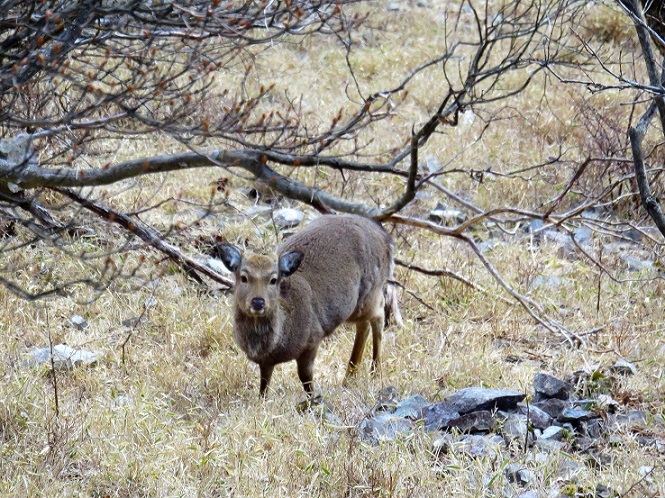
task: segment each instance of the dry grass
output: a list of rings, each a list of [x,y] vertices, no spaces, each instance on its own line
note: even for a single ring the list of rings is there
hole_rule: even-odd
[[[522,240],[509,239],[490,253],[492,261],[515,287],[534,296],[570,329],[585,330],[604,325],[586,349],[570,349],[535,324],[521,308],[498,299],[500,291],[469,250],[456,241],[398,227],[394,234],[400,256],[431,268],[450,267],[489,290],[483,294],[452,280],[431,278],[399,270],[397,277],[418,299],[405,292],[400,298],[406,326],[386,331],[383,378],[373,380],[365,370],[348,390],[340,386],[354,335],[345,328],[321,347],[316,366],[316,382],[344,426],[331,426],[295,407],[304,397],[293,363],[277,367],[267,400],[258,400],[258,371],[233,343],[229,295],[203,295],[187,277],[149,250],[140,247],[118,256],[119,265],[139,268],[136,277],[120,280],[99,296],[80,291],[30,304],[0,288],[0,495],[5,496],[486,496],[517,496],[521,490],[507,482],[503,470],[509,459],[473,459],[456,455],[437,458],[432,451],[432,435],[420,433],[399,442],[372,447],[362,444],[354,428],[373,407],[378,390],[392,384],[405,396],[418,392],[433,401],[456,389],[476,385],[522,389],[530,393],[534,375],[542,370],[561,377],[594,364],[608,365],[621,356],[637,363],[639,375],[622,379],[612,392],[652,414],[645,432],[663,437],[665,382],[663,280],[615,282],[604,276],[600,285],[601,307],[596,311],[598,275],[591,263],[579,257],[565,257],[550,243],[535,251]],[[539,162],[562,144],[570,147],[572,158],[586,155],[575,147],[586,143],[570,100],[543,105],[537,84],[514,101],[516,112],[474,144],[481,125],[477,120],[434,137],[424,154],[452,167],[510,169]],[[395,83],[405,70],[439,48],[443,12],[437,7],[424,9],[404,0],[400,12],[387,11],[382,1],[372,21],[385,30],[366,37],[355,58],[364,93]],[[305,93],[304,108],[325,126],[348,102],[341,88],[348,83],[341,46],[311,38],[304,46],[279,46],[258,57],[262,83],[276,82],[275,99]],[[553,487],[591,497],[598,482],[624,493],[641,479],[639,468],[657,462],[657,449],[640,447],[635,433],[619,432],[620,444],[604,447],[612,462],[599,467],[587,465],[583,454],[552,454],[540,460],[515,448],[511,459],[528,465],[538,478],[531,489],[544,491]],[[174,236],[183,246],[203,235],[246,241],[253,246],[274,246],[276,236],[268,220],[246,220],[236,212],[250,202],[234,190],[218,214],[193,227],[197,207],[176,202],[145,219],[165,228],[177,221],[182,231]],[[112,204],[132,209],[173,197],[206,203],[219,170],[194,171],[142,178],[133,183],[105,188]],[[517,184],[498,178],[480,183],[464,175],[447,175],[441,182],[482,206],[509,204],[530,206],[569,176],[552,170],[549,176]],[[98,366],[57,373],[59,415],[55,414],[54,387],[50,373],[23,364],[29,348],[47,345],[50,340],[103,353]],[[12,253],[2,264],[20,269],[16,278],[27,286],[36,279],[84,276],[91,270],[38,244]],[[412,96],[398,115],[378,128],[372,150],[384,150],[409,133],[413,122],[423,119],[436,101],[431,81],[417,81]],[[321,170],[297,174],[361,199],[398,195],[400,183],[348,176],[343,187],[339,176]],[[623,26],[614,14],[595,11],[588,24],[608,28],[604,38],[623,41]],[[631,495],[665,495],[665,477],[661,466]],[[410,208],[425,214],[441,197],[429,191]],[[561,276],[563,284],[553,289],[532,287],[538,275]],[[140,144],[140,153],[162,153],[177,147],[167,141]],[[118,144],[115,161],[132,156],[136,143]],[[68,325],[73,314],[84,315],[90,326],[82,331]],[[92,241],[76,241],[72,251],[103,251]],[[622,277],[630,277],[618,261],[605,261]],[[122,321],[143,315],[144,321],[133,330]],[[573,475],[565,474],[571,460],[585,465]],[[620,95],[602,105],[619,109]],[[232,188],[244,186],[242,179],[232,178]]]

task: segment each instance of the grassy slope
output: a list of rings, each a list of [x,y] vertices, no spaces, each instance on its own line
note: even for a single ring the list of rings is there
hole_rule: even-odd
[[[553,245],[532,253],[517,241],[492,252],[493,263],[525,292],[536,274],[564,276],[562,287],[533,293],[571,329],[582,330],[608,324],[588,349],[570,350],[532,323],[523,310],[499,300],[495,286],[468,250],[457,242],[402,230],[396,234],[400,256],[433,268],[449,267],[491,290],[488,294],[472,291],[454,281],[398,272],[398,278],[436,313],[406,294],[401,297],[406,327],[386,333],[383,379],[371,379],[365,370],[348,390],[340,386],[354,334],[346,328],[324,344],[317,359],[316,380],[333,409],[348,427],[331,427],[295,410],[303,395],[292,363],[277,368],[267,401],[257,400],[258,372],[232,342],[229,297],[201,295],[181,273],[166,271],[153,286],[127,294],[124,280],[89,306],[72,297],[57,297],[33,306],[0,290],[0,378],[0,496],[74,495],[89,496],[410,496],[496,496],[504,486],[503,461],[473,461],[453,456],[444,463],[445,470],[435,468],[430,436],[421,434],[399,443],[372,447],[362,445],[353,430],[374,404],[377,391],[391,384],[406,396],[417,392],[433,400],[455,389],[473,385],[530,389],[534,373],[545,371],[561,376],[594,364],[607,364],[622,356],[638,362],[639,376],[623,379],[616,390],[655,415],[651,431],[662,414],[664,355],[662,281],[614,283],[605,277],[601,282],[602,306],[596,311],[597,275],[585,260],[562,258]],[[585,136],[567,99],[550,115],[529,114],[540,100],[539,86],[519,97],[523,112],[487,134],[481,144],[467,148],[478,122],[435,136],[425,154],[445,164],[452,159],[462,167],[492,166],[508,168],[538,162],[558,140]],[[443,13],[437,8],[423,9],[404,1],[402,12],[391,12],[380,6],[373,21],[385,30],[364,38],[356,61],[364,94],[395,82],[404,64],[410,67],[441,43]],[[302,107],[324,125],[345,105],[342,48],[310,39],[305,47],[280,46],[259,58],[263,82],[277,82],[276,95],[288,88],[292,96],[316,85],[320,92],[309,93]],[[99,366],[58,375],[60,417],[55,417],[52,384],[45,373],[24,367],[22,361],[28,348],[47,344],[49,329],[54,341],[104,353]],[[593,489],[599,481],[622,491],[640,479],[638,467],[654,464],[655,452],[638,446],[633,435],[621,434],[622,445],[606,449],[615,459],[609,466],[584,470],[575,477],[580,486]],[[133,205],[157,191],[160,196],[180,195],[204,201],[219,171],[196,172],[138,180],[142,190],[119,193],[113,201]],[[435,105],[430,81],[419,80],[399,115],[377,130],[375,148],[392,146],[395,135],[407,137],[412,123]],[[536,182],[528,191],[500,181],[480,185],[463,176],[446,179],[447,185],[485,206],[497,201],[519,204],[547,189]],[[27,279],[53,272],[66,275],[81,271],[74,262],[63,265],[39,247],[11,256]],[[584,461],[585,456],[561,454],[530,464],[539,477],[533,488],[542,490],[555,483],[568,460]],[[238,219],[223,226],[225,237],[248,236],[253,245],[273,245],[267,224],[250,225]],[[120,322],[139,315],[150,301],[144,325],[131,333],[124,361],[121,346],[131,331]],[[190,207],[177,205],[160,222],[191,218]],[[67,326],[68,318],[77,313],[84,315],[91,325],[82,332]],[[223,216],[184,234],[216,233]],[[363,185],[351,175],[345,188],[354,196],[366,195]],[[139,250],[125,257],[130,263],[145,254],[148,264],[161,259],[149,251]],[[414,207],[422,212],[435,206],[437,197],[432,193]],[[661,468],[654,473],[654,489],[665,494],[665,482]],[[170,144],[144,144],[147,152],[164,152]],[[528,456],[515,452],[513,459],[524,462]],[[511,355],[520,359],[516,364],[504,361]],[[242,203],[240,194],[232,194],[232,202]],[[329,174],[326,180],[334,185],[339,179]]]

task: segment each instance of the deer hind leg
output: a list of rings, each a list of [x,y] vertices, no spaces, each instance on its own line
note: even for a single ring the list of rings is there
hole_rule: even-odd
[[[384,327],[384,315],[371,320],[372,336],[373,355],[372,359],[371,370],[372,375],[381,374],[381,349],[382,335]]]
[[[362,359],[363,354],[366,342],[369,335],[370,323],[366,321],[356,323],[356,334],[354,343],[345,378],[344,385],[346,385],[350,377],[354,375]]]

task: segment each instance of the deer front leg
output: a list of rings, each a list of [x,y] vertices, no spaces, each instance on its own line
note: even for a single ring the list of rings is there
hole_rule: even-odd
[[[296,361],[299,378],[308,397],[311,399],[314,393],[313,376],[314,362],[317,350],[313,350],[304,352]]]
[[[266,391],[271,379],[274,369],[274,365],[270,364],[260,364],[260,396],[264,398],[266,394]]]

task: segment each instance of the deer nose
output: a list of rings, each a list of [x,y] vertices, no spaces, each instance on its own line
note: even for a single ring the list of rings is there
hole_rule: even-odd
[[[252,308],[256,311],[260,311],[264,309],[265,305],[265,300],[262,298],[256,297],[251,300],[251,304]]]

